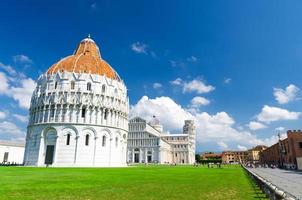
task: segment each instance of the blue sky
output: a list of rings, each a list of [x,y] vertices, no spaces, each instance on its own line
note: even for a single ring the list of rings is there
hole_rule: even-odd
[[[185,118],[193,118],[197,123],[198,151],[218,151],[226,149],[246,149],[259,143],[270,144],[276,140],[276,128],[280,127],[281,133],[288,129],[300,129],[302,110],[300,96],[302,65],[302,2],[298,1],[188,1],[107,1],[48,1],[2,1],[0,17],[0,89],[0,139],[23,140],[26,129],[27,100],[36,79],[59,59],[71,54],[80,40],[90,34],[99,46],[103,58],[110,63],[123,79],[128,88],[132,115],[139,114],[147,118],[153,114],[157,115],[165,126],[166,131],[179,132]]]

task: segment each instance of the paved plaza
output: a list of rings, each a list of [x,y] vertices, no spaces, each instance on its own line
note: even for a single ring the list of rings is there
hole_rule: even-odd
[[[299,199],[302,199],[302,172],[283,170],[279,169],[263,168],[249,168],[249,170],[264,178],[269,181],[275,185],[279,188],[296,197]]]

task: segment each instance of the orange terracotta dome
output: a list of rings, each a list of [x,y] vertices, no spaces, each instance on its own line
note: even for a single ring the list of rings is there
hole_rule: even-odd
[[[106,77],[120,81],[120,79],[118,75],[110,65],[106,61],[102,59],[99,49],[95,42],[88,35],[88,38],[83,39],[78,46],[73,55],[68,56],[62,59],[53,65],[48,69],[47,74],[51,74],[65,71],[79,73],[87,73],[101,75],[105,75]]]

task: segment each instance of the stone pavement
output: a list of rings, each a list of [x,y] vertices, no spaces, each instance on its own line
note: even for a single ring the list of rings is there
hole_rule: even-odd
[[[297,198],[302,200],[302,172],[285,170],[278,169],[264,168],[249,168],[249,170],[260,176],[275,185],[279,188],[296,197]]]

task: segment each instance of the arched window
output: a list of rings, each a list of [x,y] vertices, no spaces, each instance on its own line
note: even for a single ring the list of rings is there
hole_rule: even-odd
[[[85,139],[85,145],[88,146],[89,144],[89,134],[86,134]]]
[[[50,111],[50,117],[53,118],[54,117],[55,109],[53,106]]]
[[[102,146],[105,147],[106,145],[106,138],[105,134],[102,138]]]
[[[118,137],[115,138],[115,144],[117,148],[118,146]]]
[[[106,86],[104,85],[102,85],[102,93],[105,93],[106,89]]]
[[[91,83],[87,83],[87,90],[90,91],[91,91]]]
[[[104,119],[107,120],[108,113],[107,109],[104,114]]]
[[[71,81],[71,90],[74,90],[75,88],[75,82],[73,81]]]
[[[70,145],[70,134],[67,134],[66,143],[66,145]]]
[[[84,118],[85,118],[86,112],[86,108],[82,108],[82,110],[81,117]]]
[[[57,89],[57,86],[58,84],[56,80],[55,85],[55,89]]]

